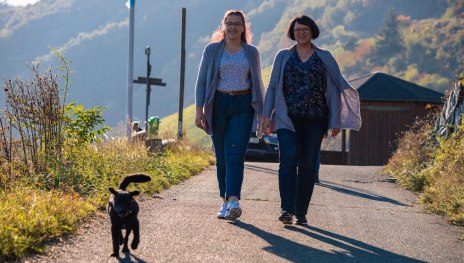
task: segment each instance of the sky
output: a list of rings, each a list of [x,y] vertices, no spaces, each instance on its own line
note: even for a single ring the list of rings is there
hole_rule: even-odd
[[[0,0],[0,2],[5,2],[10,5],[17,6],[24,6],[28,4],[32,4],[37,2],[40,0]]]

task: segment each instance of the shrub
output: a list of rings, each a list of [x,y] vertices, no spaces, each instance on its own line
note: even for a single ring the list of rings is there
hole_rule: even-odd
[[[431,166],[424,170],[424,173],[430,186],[426,188],[421,197],[421,201],[425,204],[427,209],[432,212],[446,215],[449,220],[455,224],[464,225],[464,136],[464,124],[462,124],[459,129],[446,140],[441,140],[440,145],[435,155],[433,166]]]
[[[384,169],[385,172],[397,178],[400,184],[407,189],[418,192],[421,192],[428,183],[424,174],[423,171],[431,162],[433,158],[435,144],[435,140],[433,136],[433,115],[430,115],[423,119],[417,119],[410,129],[401,136],[398,142],[399,147],[389,161],[387,165]]]

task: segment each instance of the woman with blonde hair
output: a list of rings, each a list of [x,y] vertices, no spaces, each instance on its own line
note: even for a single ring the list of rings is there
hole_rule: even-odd
[[[244,172],[244,161],[245,153],[252,130],[263,111],[264,86],[262,82],[259,52],[256,48],[250,44],[252,35],[244,14],[239,10],[229,10],[225,14],[219,29],[214,32],[210,42],[204,49],[200,65],[195,89],[196,103],[196,109],[195,124],[212,137],[213,144],[216,158],[217,176],[219,188],[219,195],[223,200],[217,218],[232,220],[241,216],[242,210],[239,203]]]

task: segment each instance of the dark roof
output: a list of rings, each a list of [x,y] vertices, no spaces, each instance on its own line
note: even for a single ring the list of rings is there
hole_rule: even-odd
[[[426,102],[441,103],[443,94],[435,91],[401,79],[395,77],[381,72],[376,72],[363,77],[351,80],[349,82],[358,92],[361,100],[378,101],[411,101]]]

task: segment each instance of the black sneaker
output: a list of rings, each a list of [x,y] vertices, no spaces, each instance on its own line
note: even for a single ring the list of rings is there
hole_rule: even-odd
[[[287,211],[282,211],[280,217],[279,215],[279,220],[283,222],[283,224],[292,224],[293,222],[293,214],[286,212]]]
[[[299,215],[296,216],[295,224],[300,225],[307,225],[307,221],[306,216],[302,215],[301,216]]]

